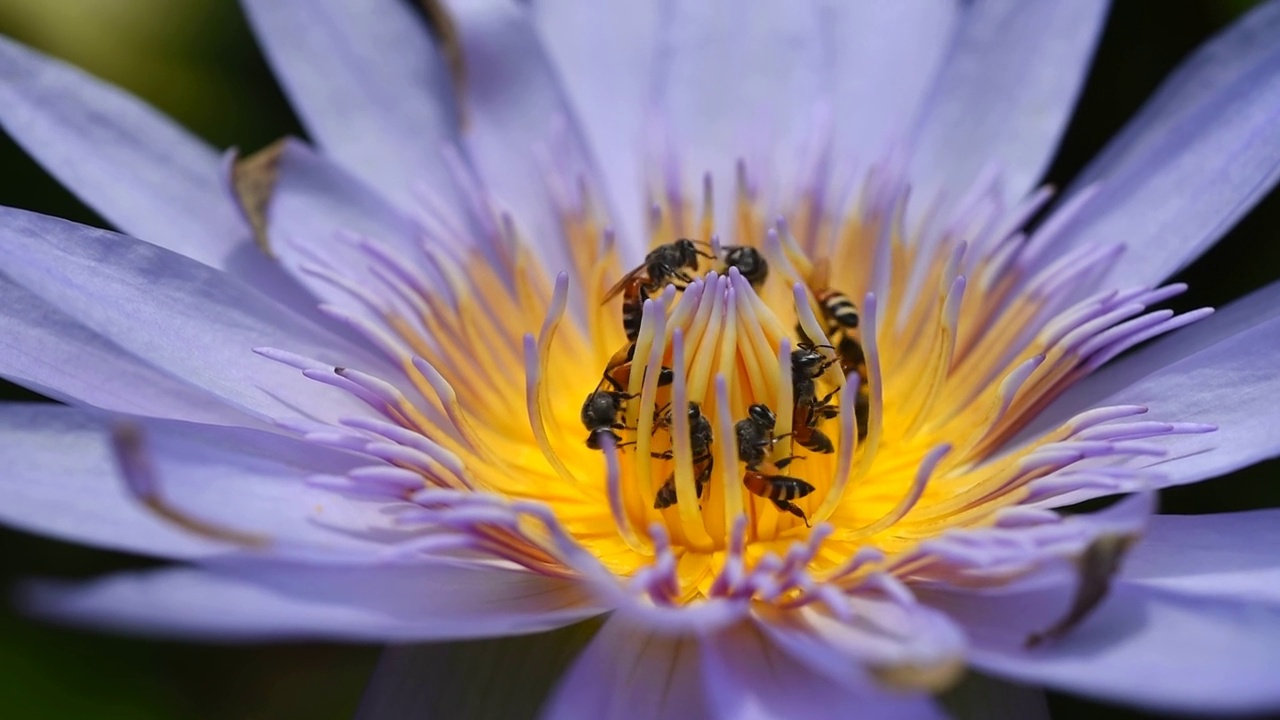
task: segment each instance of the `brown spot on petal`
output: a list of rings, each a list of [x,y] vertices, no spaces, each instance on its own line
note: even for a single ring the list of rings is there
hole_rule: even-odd
[[[876,680],[889,689],[899,691],[918,691],[941,692],[951,688],[963,677],[966,669],[966,663],[963,657],[957,656],[926,665],[909,664],[873,667],[868,669]]]
[[[231,169],[231,181],[236,201],[253,230],[256,244],[269,256],[273,256],[267,235],[267,209],[275,189],[279,172],[279,162],[287,140],[283,138],[247,157],[234,159]]]
[[[1031,634],[1026,641],[1026,648],[1032,648],[1046,641],[1061,637],[1081,622],[1105,597],[1110,587],[1111,579],[1118,570],[1125,555],[1137,538],[1134,534],[1111,534],[1097,537],[1076,560],[1080,580],[1071,607],[1063,618],[1042,632]]]
[[[421,0],[421,4],[426,14],[429,26],[440,46],[440,50],[445,60],[453,86],[459,125],[465,131],[467,124],[467,77],[465,57],[457,24],[441,0]]]

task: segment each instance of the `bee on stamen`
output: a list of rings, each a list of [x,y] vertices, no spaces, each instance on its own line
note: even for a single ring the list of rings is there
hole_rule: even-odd
[[[765,258],[756,248],[748,246],[723,246],[721,250],[721,260],[726,268],[737,268],[739,272],[749,283],[752,287],[758,289],[767,279],[769,267]]]
[[[816,394],[816,380],[836,361],[828,359],[819,352],[817,346],[803,342],[791,353],[791,368],[794,405],[792,419],[792,433],[796,442],[807,449],[826,454],[835,452],[831,439],[817,427],[820,422],[837,416],[839,409],[830,403],[837,389],[819,399]]]
[[[737,422],[734,427],[739,459],[744,462],[749,470],[754,470],[764,463],[773,446],[780,440],[788,437],[790,433],[776,436],[772,434],[776,426],[776,415],[766,404],[759,403],[749,406],[748,417]],[[776,462],[777,467],[783,467],[797,457],[793,456]]]
[[[589,433],[585,445],[594,450],[602,449],[602,441],[605,436],[611,436],[616,446],[621,443],[621,438],[616,431],[628,429],[621,416],[624,402],[634,396],[621,392],[597,389],[588,395],[583,404],[580,417],[583,424]]]
[[[614,391],[625,392],[629,384],[636,346],[635,342],[631,341],[616,353],[607,363],[602,376],[601,386],[605,383],[609,384]],[[672,370],[667,367],[660,368],[657,383],[659,387],[670,385],[673,380]]]
[[[847,294],[826,285],[827,267],[824,263],[815,268],[810,288],[821,313],[825,331],[833,345],[843,376],[856,372],[862,380],[854,406],[857,429],[859,439],[865,438],[868,428],[870,392],[865,354],[858,337],[860,317],[856,306]],[[803,328],[797,325],[797,335],[803,343],[810,344],[815,341],[808,337]]]
[[[797,478],[783,475],[774,475],[748,470],[744,475],[744,484],[749,492],[772,501],[779,510],[787,512],[798,517],[810,528],[810,524],[805,512],[797,505],[790,501],[810,495],[816,489],[810,484]]]
[[[710,479],[714,464],[714,459],[711,449],[713,438],[712,429],[709,419],[701,413],[700,406],[697,402],[689,402],[688,410],[690,449],[695,475],[694,479],[696,496],[700,501],[705,485]],[[654,509],[664,509],[676,503],[678,499],[674,473],[657,491],[654,503]],[[673,455],[669,452],[662,454],[667,460]]]
[[[696,243],[689,239],[679,239],[674,242],[660,245],[648,253],[643,263],[627,273],[605,294],[602,304],[606,303],[621,294],[623,298],[622,311],[623,328],[628,340],[634,343],[638,337],[642,319],[644,302],[674,280],[687,284],[693,281],[692,273],[696,273],[700,256],[714,260],[714,256],[699,250]]]
[[[802,519],[808,527],[809,522],[805,512],[791,501],[808,495],[814,491],[814,486],[804,481],[790,476],[760,471],[770,448],[778,441],[788,435],[774,436],[773,431],[776,425],[776,415],[765,404],[754,404],[749,409],[748,417],[734,424],[739,457],[746,463],[747,470],[743,478],[744,486],[754,495],[770,500],[779,510],[790,513]],[[782,469],[792,461],[803,457],[795,455],[778,460],[772,464],[774,468]]]

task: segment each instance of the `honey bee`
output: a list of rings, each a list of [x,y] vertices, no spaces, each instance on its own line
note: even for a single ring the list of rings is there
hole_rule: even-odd
[[[767,279],[769,268],[767,261],[756,248],[748,246],[724,246],[722,250],[722,261],[727,268],[735,266],[753,288],[759,288]]]
[[[601,442],[606,435],[612,437],[615,444],[621,444],[621,437],[617,434],[617,430],[627,429],[621,418],[623,403],[632,396],[621,392],[597,389],[588,395],[583,404],[581,411],[581,421],[589,433],[586,443],[589,448],[596,450],[603,448]]]
[[[798,405],[825,406],[834,395],[834,391],[820,400],[816,395],[816,381],[836,360],[828,359],[818,350],[819,346],[804,342],[791,352],[791,370],[794,402]]]
[[[813,486],[800,479],[784,475],[761,472],[769,448],[786,435],[772,436],[777,421],[775,413],[764,404],[754,404],[749,409],[748,417],[736,423],[735,429],[739,458],[746,462],[747,471],[742,481],[750,493],[771,500],[778,509],[800,517],[808,527],[807,515],[790,500],[806,496],[814,491]],[[799,456],[791,456],[772,463],[779,470]]]
[[[857,336],[860,320],[856,305],[845,293],[829,288],[825,288],[812,291],[821,311],[825,330],[833,345],[843,376],[855,372],[862,378],[854,408],[859,440],[865,438],[868,429],[869,409],[869,390],[865,352]],[[813,342],[798,324],[796,332],[805,345]]]
[[[776,415],[766,404],[758,403],[750,406],[748,410],[748,417],[737,422],[734,429],[739,459],[746,463],[748,470],[756,470],[764,462],[772,446],[788,435],[774,436],[773,432],[776,426]],[[775,464],[782,468],[795,457],[780,460]]]
[[[690,402],[688,408],[690,446],[695,472],[695,491],[697,498],[701,499],[705,485],[709,481],[714,464],[714,460],[711,450],[713,436],[710,422],[701,412],[699,403]],[[663,509],[677,503],[677,493],[674,474],[658,489],[654,503],[654,509]],[[671,458],[670,453],[664,453],[660,457]]]
[[[816,427],[820,421],[835,417],[838,411],[834,406],[824,403],[816,406],[805,403],[796,405],[793,412],[792,435],[796,443],[809,450],[820,453],[829,454],[834,452],[834,445],[829,437]]]
[[[608,302],[619,295],[623,295],[622,314],[624,331],[629,341],[634,343],[638,337],[642,319],[644,301],[656,293],[673,280],[678,280],[684,283],[693,282],[693,277],[688,273],[697,271],[699,257],[714,259],[712,255],[700,251],[694,241],[689,239],[679,239],[674,242],[658,246],[648,253],[643,263],[626,274],[605,294],[602,304]]]
[[[817,347],[803,341],[798,348],[792,351],[791,357],[794,406],[792,420],[792,435],[801,446],[819,453],[834,453],[834,443],[817,427],[821,421],[835,417],[839,411],[829,402],[838,390],[834,390],[821,398],[817,398],[815,381],[836,361],[828,359],[819,352]]]
[[[601,385],[608,383],[614,391],[625,392],[629,384],[636,346],[633,340],[616,353],[607,363],[602,376]],[[673,374],[671,368],[663,367],[659,369],[658,383],[659,387],[670,385],[673,380]]]
[[[787,512],[798,517],[804,521],[806,528],[810,526],[807,516],[801,508],[791,501],[811,494],[815,488],[810,484],[800,479],[788,476],[767,474],[749,469],[744,475],[744,486],[754,495],[768,499],[780,510]]]

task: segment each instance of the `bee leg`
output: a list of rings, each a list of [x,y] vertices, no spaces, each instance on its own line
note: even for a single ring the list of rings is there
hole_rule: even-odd
[[[830,454],[834,452],[834,445],[827,435],[816,429],[810,429],[810,434],[804,446],[808,449],[823,454]]]
[[[839,416],[839,408],[833,405],[828,405],[824,406],[821,406],[815,409],[813,416],[816,420],[824,420],[833,419]]]
[[[651,458],[656,459],[669,460],[674,458],[673,451],[670,450],[659,453],[655,452],[650,452]]]
[[[806,456],[798,455],[787,456],[774,462],[774,464],[777,468],[782,469],[789,465],[794,460],[802,460],[806,458]]]
[[[784,511],[801,518],[807,527],[811,527],[807,516],[801,508],[790,501],[777,500],[772,501],[779,510]]]

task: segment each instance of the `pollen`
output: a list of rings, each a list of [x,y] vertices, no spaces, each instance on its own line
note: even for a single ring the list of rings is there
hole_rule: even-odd
[[[950,531],[994,526],[1006,513],[1094,483],[1123,484],[1130,459],[1154,452],[1145,438],[1209,427],[1138,420],[1142,407],[1102,408],[1028,441],[1011,442],[1028,421],[1072,383],[1124,349],[1205,315],[1150,309],[1184,288],[1097,289],[1090,284],[1115,251],[1087,248],[1050,259],[1053,224],[1028,235],[1020,229],[1050,198],[1047,189],[1010,208],[1001,204],[992,180],[946,211],[948,221],[908,212],[908,184],[884,168],[872,168],[854,205],[836,212],[820,202],[820,189],[803,192],[780,213],[766,216],[743,164],[728,225],[717,225],[710,176],[697,195],[674,183],[653,193],[646,246],[620,246],[583,183],[551,183],[562,234],[554,244],[525,235],[510,217],[483,215],[484,243],[470,242],[449,218],[436,218],[443,246],[468,247],[462,254],[434,253],[427,271],[362,241],[377,288],[354,288],[320,260],[309,271],[347,289],[369,314],[327,310],[399,362],[403,378],[374,378],[355,369],[328,367],[277,349],[259,351],[366,402],[378,416],[344,419],[342,427],[295,427],[315,441],[363,451],[383,461],[329,483],[341,491],[408,501],[402,520],[462,530],[463,545],[543,573],[571,575],[569,556],[583,551],[600,567],[643,588],[657,602],[681,604],[717,596],[766,597],[785,606],[822,599],[821,585],[847,586],[929,572],[935,561],[927,541]],[[553,268],[543,257],[564,257],[566,265]]]

